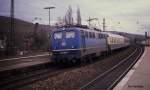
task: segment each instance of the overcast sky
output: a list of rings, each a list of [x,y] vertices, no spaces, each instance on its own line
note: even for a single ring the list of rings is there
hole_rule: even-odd
[[[48,11],[43,9],[44,7],[51,6],[55,6],[56,8],[52,10],[51,11],[51,22],[56,22],[58,17],[62,17],[64,16],[69,5],[71,5],[73,9],[73,14],[75,17],[76,13],[77,6],[81,7],[80,8],[82,20],[83,23],[86,24],[86,20],[88,19],[89,15],[90,17],[99,18],[100,21],[98,22],[102,23],[102,19],[105,18],[106,18],[106,25],[108,30],[110,30],[110,29],[122,31],[134,33],[144,33],[145,29],[146,28],[150,28],[148,25],[150,26],[150,0],[15,0],[15,17],[21,19],[32,22],[38,22],[46,24],[48,24]],[[10,14],[10,0],[0,0],[0,15],[5,16],[9,16]],[[34,18],[37,17],[42,18],[42,20],[39,20],[35,21]],[[144,27],[144,31],[143,29]]]

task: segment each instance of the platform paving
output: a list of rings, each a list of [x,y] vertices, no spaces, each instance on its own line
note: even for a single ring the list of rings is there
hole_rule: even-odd
[[[50,62],[50,58],[49,54],[43,54],[39,55],[35,55],[31,56],[32,55],[24,57],[12,58],[0,60],[0,72],[10,70],[17,69],[21,68],[28,67],[35,65],[43,64],[48,63]]]
[[[144,54],[142,56],[138,61],[128,73],[119,83],[114,89],[115,90],[150,90],[150,47],[146,47],[145,50]]]

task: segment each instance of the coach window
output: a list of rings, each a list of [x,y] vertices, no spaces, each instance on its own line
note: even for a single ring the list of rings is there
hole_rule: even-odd
[[[114,38],[112,38],[112,44],[114,44]]]
[[[100,34],[98,34],[98,38],[100,39]]]
[[[103,34],[101,34],[101,38],[103,38]]]
[[[102,35],[101,33],[100,38],[103,38],[103,34]]]
[[[86,36],[84,34],[84,32],[85,31],[81,30],[81,37],[82,37]]]
[[[93,33],[93,38],[95,38],[95,33]]]
[[[116,39],[115,37],[114,42],[116,45]]]
[[[115,39],[114,37],[113,42],[115,45]]]
[[[114,38],[114,45],[116,43],[115,40],[117,38]]]
[[[90,33],[90,37],[93,38],[93,35],[91,31]]]
[[[92,38],[94,38],[94,35],[92,31],[91,35],[92,33]]]
[[[107,35],[105,33],[104,38],[107,38]]]
[[[57,32],[55,33],[54,34],[54,39],[62,39],[62,32]]]
[[[116,43],[118,43],[118,39],[117,38]]]
[[[112,43],[112,38],[110,36],[110,43]]]
[[[88,38],[88,32],[85,32],[85,37]]]
[[[107,37],[105,36],[107,35],[103,34],[103,38]]]
[[[91,32],[91,38],[93,38],[93,32]]]
[[[89,32],[89,38],[93,37],[92,36],[91,32]]]
[[[99,34],[95,33],[95,38],[99,38],[96,36]]]
[[[91,38],[93,38],[93,32],[91,32]]]
[[[75,36],[75,32],[71,31],[72,32],[66,32],[66,38],[74,38]]]
[[[99,36],[98,35],[100,34],[96,33],[95,32],[95,36],[98,40]]]

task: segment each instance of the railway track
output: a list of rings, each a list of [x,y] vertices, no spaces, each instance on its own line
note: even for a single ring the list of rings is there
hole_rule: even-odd
[[[135,64],[142,54],[144,50],[142,47],[137,46],[134,52],[123,60],[108,70],[98,76],[92,80],[81,87],[80,86],[79,90],[112,90],[114,87],[123,77],[132,67]]]
[[[70,70],[74,68],[77,68],[75,67],[69,68],[61,67],[63,66],[57,67],[52,64],[50,62],[48,66],[48,64],[42,66],[38,66],[38,67],[34,69],[36,69],[34,72],[33,68],[30,69],[33,69],[28,71],[30,72],[27,72],[27,70],[21,72],[21,75],[17,75],[17,74],[13,76],[9,77],[5,79],[4,78],[0,78],[1,79],[0,84],[1,90],[9,90],[16,89],[23,86],[33,83],[33,82],[45,79],[49,77],[52,77],[59,74]]]
[[[30,67],[22,68],[16,70],[6,71],[5,72],[1,72],[2,74],[0,76],[1,82],[0,80],[0,85],[1,89],[5,90],[6,89],[16,88],[17,87],[23,85],[27,83],[27,81],[24,81],[27,79],[33,77],[37,75],[40,75],[48,72],[52,72],[52,71],[52,67],[47,65],[51,63],[46,63],[48,64],[44,64]],[[47,68],[51,68],[51,69],[49,69]],[[33,79],[31,80],[36,80],[34,79]]]

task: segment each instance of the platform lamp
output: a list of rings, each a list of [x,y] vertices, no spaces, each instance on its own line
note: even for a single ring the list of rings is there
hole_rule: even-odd
[[[51,27],[50,20],[50,10],[56,8],[54,7],[46,7],[43,9],[48,9],[49,11],[49,24]]]

